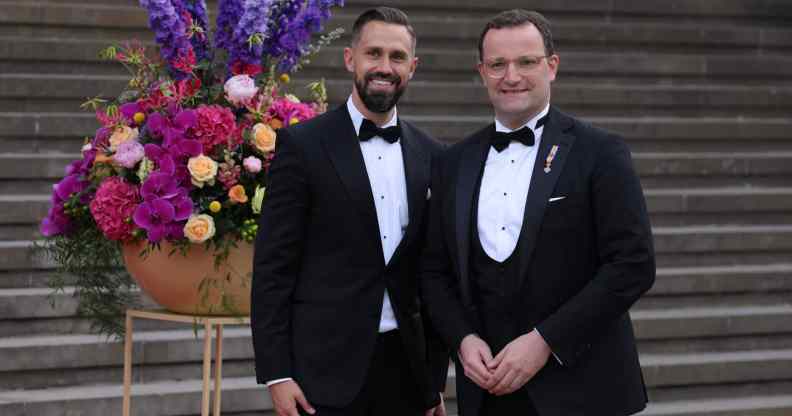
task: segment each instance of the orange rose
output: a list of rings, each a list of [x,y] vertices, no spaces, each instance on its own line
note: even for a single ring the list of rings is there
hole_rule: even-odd
[[[276,130],[282,128],[283,126],[283,124],[281,120],[276,118],[274,118],[270,120],[269,124],[272,128]]]
[[[198,215],[191,215],[184,227],[184,235],[193,243],[202,243],[213,237],[216,231],[214,222],[211,216],[204,214],[200,214]]]
[[[137,139],[139,133],[137,128],[131,128],[128,126],[120,126],[115,129],[109,139],[110,147],[110,151],[116,151],[119,146],[123,143],[128,141]]]
[[[202,154],[198,156],[190,158],[187,166],[191,176],[191,182],[196,186],[202,188],[206,184],[213,185],[217,173],[218,165],[215,161]]]
[[[235,185],[229,190],[228,195],[231,201],[238,203],[246,203],[248,200],[244,187],[241,185]]]
[[[253,126],[252,132],[253,136],[252,140],[254,146],[261,152],[266,154],[274,150],[276,139],[276,134],[272,127],[266,124],[258,123]]]

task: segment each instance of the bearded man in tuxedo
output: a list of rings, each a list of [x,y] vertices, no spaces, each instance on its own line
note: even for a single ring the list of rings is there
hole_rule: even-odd
[[[628,310],[654,283],[655,263],[650,226],[641,187],[628,150],[621,138],[569,116],[551,105],[551,84],[556,78],[560,60],[554,49],[549,23],[540,13],[512,9],[489,20],[480,37],[478,70],[495,112],[494,122],[449,149],[433,164],[432,197],[426,247],[421,266],[421,285],[430,317],[456,359],[456,382],[460,416],[500,415],[541,416],[618,416],[632,414],[644,408],[647,398]]]
[[[415,34],[405,14],[397,9],[381,7],[363,12],[353,25],[351,45],[344,50],[345,67],[353,76],[352,92],[345,104],[311,120],[278,131],[276,148],[261,214],[255,248],[251,322],[257,381],[268,386],[277,415],[317,414],[321,416],[404,416],[445,415],[441,396],[449,363],[447,354],[432,328],[425,324],[422,303],[418,298],[417,261],[423,242],[432,156],[441,149],[430,137],[398,115],[395,106],[416,69]]]

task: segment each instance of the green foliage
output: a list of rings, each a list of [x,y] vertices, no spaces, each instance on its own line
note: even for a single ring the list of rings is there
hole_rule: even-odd
[[[124,333],[123,317],[126,309],[140,306],[139,292],[123,265],[120,245],[116,242],[106,239],[96,227],[78,227],[73,235],[52,237],[36,244],[36,250],[42,252],[57,264],[57,274],[49,282],[49,286],[54,290],[53,294],[64,293],[66,287],[73,285],[76,289],[73,295],[79,300],[78,315],[91,318],[91,329],[98,332],[121,339]]]

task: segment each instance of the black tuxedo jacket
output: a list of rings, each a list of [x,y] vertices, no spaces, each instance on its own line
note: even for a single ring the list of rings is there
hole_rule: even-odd
[[[563,365],[551,356],[546,366],[526,385],[540,415],[627,415],[642,409],[647,401],[628,309],[654,283],[655,265],[651,231],[640,183],[633,169],[629,150],[618,137],[574,119],[552,107],[544,129],[530,185],[519,243],[519,276],[507,292],[514,295],[511,312],[521,334],[537,328]],[[421,266],[421,283],[431,320],[453,352],[457,350],[464,335],[480,332],[482,316],[471,290],[470,254],[475,186],[486,156],[489,136],[495,127],[490,125],[451,148],[433,165],[433,195],[426,247]],[[457,365],[457,390],[461,416],[475,416],[484,392],[465,376],[461,366]],[[547,160],[553,146],[558,146],[552,162]]]
[[[384,261],[374,201],[360,146],[346,104],[308,121],[278,131],[275,154],[260,218],[254,257],[251,318],[257,381],[261,383],[290,376],[301,386],[309,402],[334,407],[346,406],[361,389],[375,348],[384,294],[387,287],[411,370],[428,408],[439,403],[438,392],[443,391],[449,360],[441,340],[424,321],[417,277],[417,261],[422,249],[432,158],[441,148],[424,133],[406,121],[401,120],[402,131],[401,144],[405,169],[409,216],[409,224],[399,246],[387,266]]]

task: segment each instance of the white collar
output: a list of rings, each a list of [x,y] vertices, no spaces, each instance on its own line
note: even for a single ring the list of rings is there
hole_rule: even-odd
[[[504,132],[508,133],[519,129],[527,126],[536,134],[536,126],[537,122],[549,112],[549,102],[545,108],[523,125],[516,129],[511,129],[502,124],[496,117],[495,120],[495,131],[500,132]]]
[[[353,101],[351,94],[347,101],[347,109],[353,123],[354,128],[357,135],[359,135],[359,131],[363,121],[364,117],[362,113],[358,110]],[[397,111],[394,107],[393,117],[386,123],[379,127],[385,128],[397,125]]]

